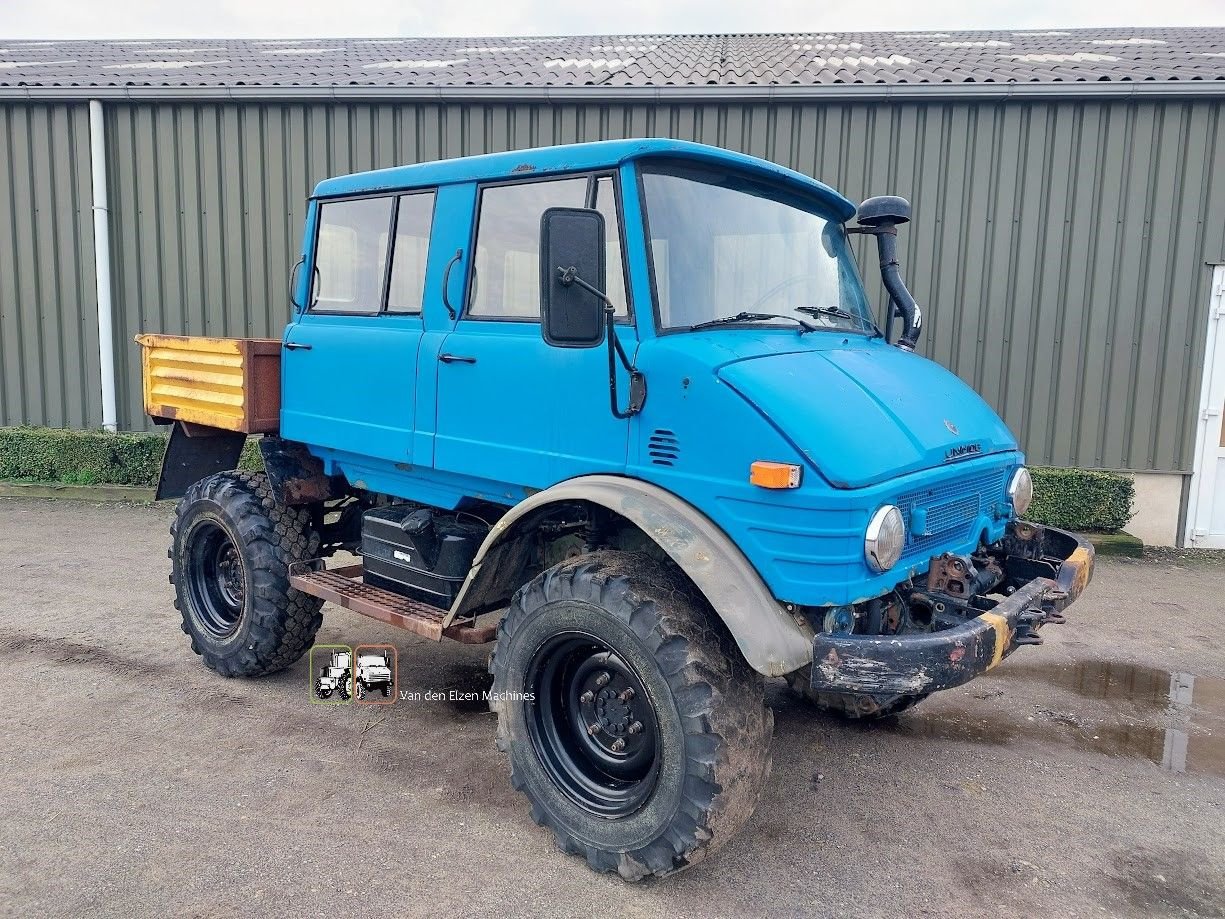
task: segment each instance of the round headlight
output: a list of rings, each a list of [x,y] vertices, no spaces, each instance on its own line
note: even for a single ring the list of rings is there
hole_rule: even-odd
[[[1015,513],[1019,516],[1024,514],[1032,502],[1033,492],[1032,478],[1029,472],[1024,466],[1016,470],[1011,479],[1008,488],[1008,495],[1012,503]]]
[[[864,548],[866,560],[871,568],[878,572],[885,572],[894,566],[901,556],[905,541],[905,525],[900,509],[891,505],[885,505],[878,509],[871,519],[865,534]]]

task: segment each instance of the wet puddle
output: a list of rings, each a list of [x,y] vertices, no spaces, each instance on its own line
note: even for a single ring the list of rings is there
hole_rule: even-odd
[[[933,718],[901,717],[889,728],[898,734],[1003,746],[1021,739],[1045,741],[1109,755],[1146,759],[1173,773],[1194,773],[1225,776],[1225,680],[1118,662],[1087,660],[1068,665],[1009,662],[968,688],[971,693],[987,699],[1002,690],[1010,696],[1006,683],[1017,681],[1044,683],[1083,699],[1107,701],[1125,721],[1103,724],[1098,716],[1072,711],[1037,708],[1032,715],[1023,718],[1020,712],[1004,713],[988,718],[963,710],[947,710]]]

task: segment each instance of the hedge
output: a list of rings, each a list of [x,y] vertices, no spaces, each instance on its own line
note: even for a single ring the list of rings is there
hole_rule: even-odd
[[[1034,499],[1024,518],[1043,524],[1076,531],[1115,531],[1124,528],[1132,517],[1135,488],[1132,478],[1115,473],[1065,468],[1037,467],[1031,469],[1034,485]]]
[[[156,486],[167,441],[166,435],[157,433],[121,433],[19,427],[0,429],[0,480],[54,483],[73,485],[97,485],[106,484],[151,487]],[[248,439],[239,463],[242,468],[259,469],[263,465],[255,439]]]
[[[163,433],[117,433],[20,427],[0,429],[0,480],[57,483],[75,485],[111,484],[155,487],[167,438]],[[1032,469],[1035,495],[1026,519],[1066,529],[1111,531],[1122,529],[1131,518],[1135,486],[1130,478],[1113,473],[1062,468],[1039,467]],[[239,467],[250,469],[263,468],[255,438],[250,438],[245,445]]]

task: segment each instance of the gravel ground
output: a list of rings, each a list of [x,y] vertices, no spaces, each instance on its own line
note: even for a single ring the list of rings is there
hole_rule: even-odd
[[[494,720],[479,704],[403,701],[386,708],[310,704],[307,661],[263,681],[226,681],[200,666],[179,629],[167,575],[168,507],[0,499],[0,555],[8,572],[0,598],[0,670],[9,688],[1,748],[0,910],[9,915],[575,915],[909,915],[1225,915],[1225,599],[1225,561],[1209,559],[1100,560],[1093,585],[1041,648],[1024,649],[987,677],[935,697],[893,721],[865,729],[816,716],[779,686],[770,693],[776,716],[773,769],[754,819],[719,855],[672,879],[633,887],[592,873],[533,824],[493,744]],[[319,643],[392,643],[400,649],[400,690],[483,689],[485,649],[425,641],[329,606]]]

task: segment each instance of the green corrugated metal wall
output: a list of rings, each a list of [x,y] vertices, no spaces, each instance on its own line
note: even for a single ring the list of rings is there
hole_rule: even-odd
[[[442,157],[609,137],[672,136],[725,146],[783,163],[834,185],[853,198],[890,191],[912,198],[916,221],[903,232],[904,270],[928,318],[924,352],[957,372],[1001,410],[1035,463],[1141,470],[1189,471],[1210,278],[1205,262],[1225,260],[1225,133],[1221,101],[932,102],[912,103],[544,104],[106,103],[121,427],[143,427],[134,334],[141,330],[278,337],[288,312],[285,281],[298,249],[304,198],[315,181],[327,175]],[[37,212],[30,232],[0,229],[0,343],[5,357],[3,423],[97,424],[96,359],[87,353],[91,310],[88,155],[83,108],[22,103],[0,110],[21,128],[0,151],[0,209],[20,229],[30,220],[30,183]],[[865,276],[875,277],[875,254],[865,252]]]
[[[101,425],[97,320],[93,244],[87,104],[0,104],[0,424],[28,423],[68,427],[88,427]]]

